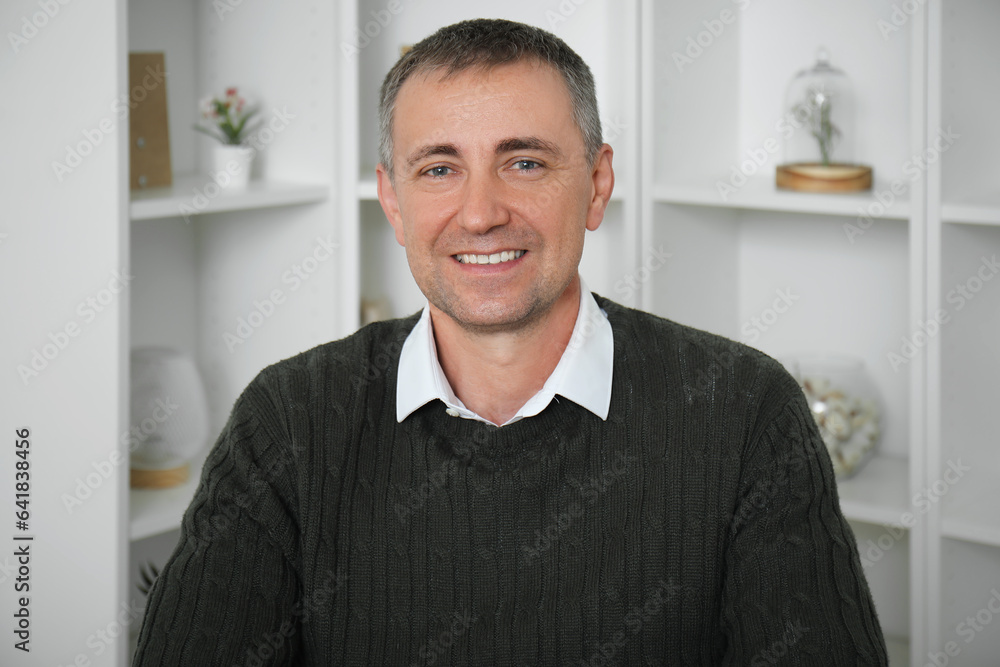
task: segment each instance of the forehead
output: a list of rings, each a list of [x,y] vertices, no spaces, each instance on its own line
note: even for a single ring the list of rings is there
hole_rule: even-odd
[[[394,140],[403,142],[414,141],[444,140],[447,136],[471,131],[481,135],[513,132],[535,134],[546,131],[566,130],[568,125],[571,132],[576,130],[570,93],[562,76],[553,66],[535,61],[521,61],[487,68],[474,68],[451,73],[434,70],[415,73],[404,82],[397,97],[394,115]],[[437,136],[424,136],[429,132]]]

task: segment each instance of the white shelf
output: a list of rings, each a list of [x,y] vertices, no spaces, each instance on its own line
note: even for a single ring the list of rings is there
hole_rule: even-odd
[[[884,456],[874,456],[855,477],[846,480],[838,481],[838,492],[842,511],[848,519],[867,523],[883,525],[899,524],[902,514],[914,511],[909,502],[908,461],[904,458]]]
[[[654,186],[653,196],[655,201],[661,203],[717,207],[722,208],[795,212],[800,213],[858,217],[862,211],[875,218],[894,219],[907,219],[910,214],[910,205],[907,192],[900,196],[893,195],[888,207],[882,206],[873,193],[891,193],[885,184],[876,183],[872,193],[821,194],[817,193],[803,193],[778,190],[771,178],[753,178],[735,192],[728,193],[724,201],[716,182],[729,184],[725,176],[714,180],[707,178],[697,184],[675,184]],[[882,195],[888,203],[889,195]]]
[[[184,513],[190,504],[200,480],[202,468],[208,453],[207,449],[190,462],[189,477],[185,483],[179,486],[167,489],[130,489],[130,527],[129,536],[131,541],[136,541],[179,528]]]
[[[363,179],[357,182],[356,193],[358,199],[366,201],[377,201],[377,181],[373,178],[368,179]]]
[[[1000,490],[995,485],[977,484],[971,493],[968,486],[973,484],[972,480],[960,480],[948,493],[942,515],[942,536],[987,545],[1000,547],[1000,518],[997,513],[997,509],[1000,505]]]
[[[910,664],[910,650],[909,641],[905,638],[886,636],[885,638],[887,649],[890,667],[904,667]]]
[[[1000,225],[1000,193],[980,197],[973,201],[968,201],[944,203],[942,207],[942,220],[946,223],[996,225]]]
[[[312,203],[326,200],[330,193],[330,186],[325,184],[264,181],[251,181],[247,189],[233,192],[218,189],[209,176],[202,174],[176,174],[172,186],[131,191],[130,216],[132,220],[164,218],[210,213]]]

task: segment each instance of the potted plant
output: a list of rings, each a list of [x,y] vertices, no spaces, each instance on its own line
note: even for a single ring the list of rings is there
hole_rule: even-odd
[[[805,118],[811,135],[816,140],[820,153],[820,163],[826,166],[830,165],[834,144],[841,136],[840,129],[832,122],[832,97],[823,89],[823,87],[806,89],[805,98],[793,107],[793,112]]]
[[[214,174],[220,186],[232,188],[245,188],[248,183],[255,149],[246,142],[258,125],[250,122],[257,112],[257,108],[248,104],[235,87],[226,88],[224,95],[206,97],[200,102],[201,114],[204,119],[211,121],[211,128],[195,124],[195,129],[217,140],[219,144],[215,146],[214,157]]]

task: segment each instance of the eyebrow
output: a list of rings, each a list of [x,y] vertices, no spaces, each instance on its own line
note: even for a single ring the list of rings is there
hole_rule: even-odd
[[[561,152],[555,144],[537,137],[530,136],[528,137],[516,137],[502,140],[495,145],[495,152],[497,155],[525,150],[541,151],[556,156],[560,156]]]
[[[541,151],[557,157],[562,154],[555,144],[537,137],[531,136],[527,137],[515,137],[502,140],[495,145],[494,152],[498,155],[525,150]],[[411,167],[425,159],[435,156],[442,156],[461,157],[461,151],[453,144],[437,144],[422,147],[413,153],[407,160],[407,165]]]
[[[407,160],[407,166],[412,167],[417,163],[429,157],[439,155],[457,157],[462,154],[454,144],[438,144],[425,146],[419,149],[410,156]]]

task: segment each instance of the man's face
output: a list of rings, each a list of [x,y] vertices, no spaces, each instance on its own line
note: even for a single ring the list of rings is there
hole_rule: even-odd
[[[380,164],[378,171],[379,198],[400,244],[404,245],[412,274],[431,304],[463,327],[484,331],[513,331],[540,320],[575,281],[586,229],[595,230],[601,222],[614,183],[610,146],[603,146],[593,167],[586,154],[582,135],[574,120],[571,98],[562,77],[549,65],[522,62],[485,71],[469,70],[444,79],[436,72],[414,75],[403,84],[397,99],[393,129],[395,173],[392,183]]]

